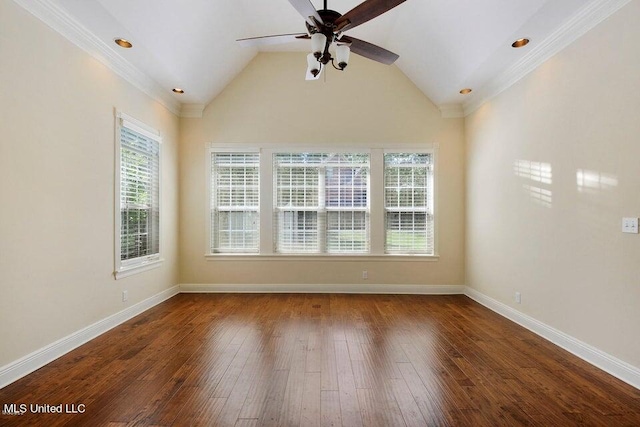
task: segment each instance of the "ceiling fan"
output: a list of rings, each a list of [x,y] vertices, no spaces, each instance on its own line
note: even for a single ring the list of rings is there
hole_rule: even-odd
[[[311,39],[312,51],[307,57],[308,66],[306,80],[314,80],[318,78],[324,66],[330,62],[337,70],[344,70],[348,64],[350,52],[387,65],[392,64],[398,59],[398,55],[383,48],[354,37],[343,35],[344,32],[364,23],[386,12],[407,0],[366,0],[343,15],[327,8],[327,0],[324,0],[324,9],[316,10],[310,0],[288,0],[291,4],[306,20],[307,33],[296,33],[247,38],[236,40],[244,46],[256,46],[290,42],[299,39]],[[337,58],[333,58],[329,49],[334,42],[336,46],[335,53]]]

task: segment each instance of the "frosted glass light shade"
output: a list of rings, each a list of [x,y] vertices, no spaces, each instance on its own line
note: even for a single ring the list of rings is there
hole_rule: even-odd
[[[316,33],[311,36],[311,43],[313,55],[318,59],[323,54],[327,38],[324,34]]]
[[[319,73],[320,69],[320,64],[314,55],[315,54],[308,54],[307,57],[308,68],[307,69],[309,73],[311,73],[314,77]]]
[[[336,48],[336,54],[338,65],[341,69],[343,69],[348,65],[350,53],[350,49],[348,45],[338,45]]]

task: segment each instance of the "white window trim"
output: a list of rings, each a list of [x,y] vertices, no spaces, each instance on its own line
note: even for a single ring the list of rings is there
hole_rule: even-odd
[[[162,137],[159,131],[132,117],[115,109],[115,154],[114,213],[114,251],[115,259],[114,278],[118,280],[129,276],[160,267],[165,259],[162,258],[163,238],[162,226],[163,222],[162,207]],[[159,186],[158,190],[159,198],[158,203],[160,212],[158,228],[159,228],[159,253],[130,260],[121,261],[121,214],[120,207],[121,167],[120,163],[121,159],[121,143],[120,136],[122,127],[126,127],[158,142],[160,147],[159,156]]]
[[[370,254],[279,254],[226,254],[205,254],[205,259],[209,261],[288,261],[296,260],[305,261],[333,262],[338,261],[352,262],[357,261],[375,262],[384,261],[396,262],[439,261],[439,255],[405,254],[386,254],[382,255]]]
[[[344,211],[353,212],[361,211],[370,214],[371,208],[370,196],[371,188],[371,175],[370,171],[371,165],[371,149],[350,150],[342,148],[339,150],[329,150],[325,149],[316,151],[302,150],[297,146],[295,150],[281,149],[275,150],[271,157],[271,167],[274,168],[275,162],[274,154],[281,153],[287,154],[308,153],[322,153],[320,154],[333,153],[362,154],[369,156],[367,183],[367,207],[350,207],[344,208],[327,206],[324,195],[326,182],[325,181],[326,170],[328,166],[341,166],[337,164],[310,164],[309,167],[317,167],[319,175],[319,207],[315,208],[311,207],[296,207],[294,211],[303,211],[316,212],[318,216],[318,236],[319,242],[318,252],[299,253],[273,252],[277,255],[292,256],[333,256],[342,257],[364,255],[370,255],[371,251],[371,243],[369,237],[369,253],[355,252],[337,253],[339,252],[331,253],[327,252],[327,248],[326,231],[328,226],[327,222],[328,212]],[[273,205],[272,212],[285,211],[290,209],[277,207],[273,198],[276,192],[271,192]],[[369,221],[369,229],[367,230],[370,238],[371,230],[371,226]],[[319,218],[323,218],[322,222]]]
[[[211,240],[211,208],[213,195],[212,192],[212,167],[211,160],[214,153],[259,153],[259,202],[257,210],[260,219],[259,230],[259,237],[262,239],[262,212],[263,204],[262,189],[262,173],[263,161],[262,150],[254,146],[248,147],[243,146],[233,147],[226,145],[222,146],[211,144],[207,147],[205,154],[205,175],[207,190],[207,200],[205,208],[205,230],[206,234],[205,243],[205,255],[213,257],[232,255],[253,257],[259,255],[256,253],[247,253],[243,252],[233,253],[218,253],[212,252],[213,243]],[[259,252],[262,245],[261,240],[259,246]]]
[[[431,201],[433,205],[431,210],[434,220],[433,228],[434,238],[434,251],[433,255],[412,254],[408,253],[404,254],[398,254],[388,253],[387,256],[414,256],[439,258],[438,231],[439,216],[438,213],[438,154],[439,144],[434,144],[429,148],[421,148],[419,149],[402,147],[398,148],[387,148],[383,150],[383,169],[384,167],[384,154],[390,154],[408,152],[424,154],[431,154],[432,158],[432,187],[433,196]],[[383,216],[386,212],[386,208],[384,206],[384,194],[382,194],[382,206]],[[384,192],[384,180],[382,186],[382,191]],[[382,174],[384,179],[384,170]],[[383,246],[383,251],[385,251]]]
[[[372,144],[365,146],[361,144],[354,144],[348,147],[333,145],[280,144],[276,143],[230,145],[230,144],[211,143],[206,147],[205,164],[205,174],[208,191],[205,218],[209,218],[211,201],[211,169],[210,160],[212,152],[260,152],[260,235],[259,254],[211,253],[210,230],[211,225],[209,220],[205,220],[207,237],[205,242],[204,258],[210,261],[279,261],[301,260],[308,261],[393,261],[397,262],[426,261],[439,261],[438,227],[439,223],[438,206],[438,143],[406,144],[399,145],[391,144]],[[274,233],[265,230],[273,230],[273,217],[272,213],[275,208],[273,198],[273,154],[279,152],[302,153],[307,152],[356,153],[366,153],[370,155],[369,190],[369,218],[370,252],[366,254],[279,254],[274,251]],[[401,153],[401,152],[424,153],[433,155],[433,200],[434,230],[434,255],[414,254],[386,254],[384,247],[385,238],[384,221],[385,210],[384,205],[384,153]]]

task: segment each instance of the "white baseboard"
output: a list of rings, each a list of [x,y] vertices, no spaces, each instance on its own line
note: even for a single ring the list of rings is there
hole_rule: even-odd
[[[401,285],[379,284],[180,284],[180,293],[339,293],[362,294],[407,294],[440,295],[464,294],[465,286],[459,285]]]
[[[364,294],[403,294],[442,295],[463,294],[495,312],[524,327],[606,372],[635,387],[640,389],[640,369],[631,365],[512,308],[469,287],[460,285],[399,285],[377,284],[325,284],[305,285],[277,284],[246,284],[242,285],[218,284],[183,284],[177,285],[67,336],[24,357],[0,368],[0,389],[23,377],[98,336],[179,293],[341,293]]]
[[[180,284],[180,293],[342,293],[365,294],[407,294],[440,295],[463,294],[495,312],[520,325],[608,373],[635,387],[640,389],[640,369],[616,358],[567,334],[514,309],[467,286],[457,285],[400,285],[378,284],[310,284],[306,285],[296,284],[244,284],[240,285],[220,284]]]
[[[483,294],[472,288],[466,286],[465,295],[486,307],[533,332],[595,366],[640,390],[640,369],[614,357],[565,333],[516,310],[509,306]]]
[[[95,323],[73,333],[57,341],[31,353],[11,363],[0,368],[0,389],[25,376],[100,335],[179,293],[179,286],[174,286]]]

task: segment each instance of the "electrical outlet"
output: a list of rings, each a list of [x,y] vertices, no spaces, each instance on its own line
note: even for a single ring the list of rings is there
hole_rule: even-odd
[[[519,292],[515,292],[515,298],[514,298],[516,303],[520,304],[521,302],[521,293]]]
[[[625,233],[638,234],[638,224],[639,220],[636,216],[635,218],[631,217],[629,218],[623,218],[622,223],[622,232]]]
[[[363,270],[362,273],[362,279],[366,280],[367,278],[368,280],[368,272],[367,270]]]
[[[128,300],[128,291],[126,290],[125,289],[122,293],[122,301],[125,302]]]

